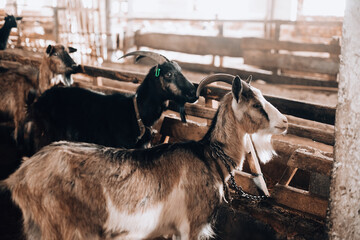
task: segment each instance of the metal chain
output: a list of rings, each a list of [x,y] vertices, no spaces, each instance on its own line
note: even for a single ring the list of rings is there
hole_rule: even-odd
[[[267,196],[263,195],[253,195],[245,192],[242,188],[242,187],[237,185],[235,181],[234,175],[232,174],[231,169],[229,163],[235,168],[236,168],[236,164],[233,159],[232,159],[226,154],[218,142],[214,142],[210,144],[211,149],[213,150],[212,153],[212,157],[216,159],[216,158],[220,158],[222,162],[225,166],[227,170],[230,175],[230,183],[231,187],[235,189],[236,193],[241,197],[242,197],[253,200],[262,200],[267,198]],[[213,155],[216,154],[216,156]]]

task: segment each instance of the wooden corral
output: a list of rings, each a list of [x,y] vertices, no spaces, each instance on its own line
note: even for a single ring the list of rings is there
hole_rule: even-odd
[[[244,199],[240,199],[234,195],[233,207],[239,211],[250,213],[255,218],[272,226],[282,238],[296,236],[308,239],[314,236],[318,239],[326,239],[325,217],[328,205],[329,190],[329,178],[333,160],[334,131],[335,107],[299,101],[267,94],[264,94],[265,98],[289,118],[289,126],[288,135],[273,137],[272,141],[278,156],[268,164],[261,166],[272,198],[256,203]],[[221,99],[229,90],[227,86],[211,85],[202,92],[202,97],[198,104],[186,104],[186,112],[190,117],[190,121],[186,124],[181,123],[180,119],[172,110],[176,110],[175,106],[169,104],[169,111],[157,125],[158,132],[154,138],[153,144],[158,144],[166,139],[171,142],[189,140],[200,140],[207,130],[209,121],[215,114],[216,110],[212,103]],[[74,75],[76,84],[80,86],[108,93],[116,91],[123,92],[134,92],[138,85],[144,79],[145,73],[82,65],[82,73]],[[13,61],[36,66],[40,63],[37,57],[24,57],[10,50],[0,52],[0,65],[5,68],[18,64]],[[250,167],[246,164],[243,171],[236,171],[235,177],[238,184],[247,192],[254,194],[260,194],[254,182]],[[0,162],[13,169],[17,166],[14,162]],[[191,79],[196,83],[201,79],[198,74],[198,78]],[[247,72],[239,71],[240,75],[246,76]],[[263,79],[254,74],[255,79]],[[323,82],[333,82],[328,80]]]

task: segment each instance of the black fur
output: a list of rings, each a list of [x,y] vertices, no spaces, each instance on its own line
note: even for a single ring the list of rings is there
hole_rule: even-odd
[[[16,17],[16,19],[13,15],[9,15],[4,18],[5,22],[3,26],[0,30],[0,50],[2,50],[6,49],[7,45],[7,43],[11,30],[11,28],[15,28],[17,27],[16,20],[20,20],[21,19],[20,17]]]
[[[187,80],[172,62],[165,62],[164,64],[157,66],[161,69],[159,77],[155,77],[155,66],[151,69],[137,90],[137,102],[140,116],[145,126],[148,127],[143,137],[139,142],[137,139],[140,134],[139,128],[135,113],[133,102],[134,95],[126,95],[118,93],[110,95],[105,95],[84,89],[75,87],[64,88],[60,87],[53,88],[46,91],[39,97],[37,101],[30,105],[28,109],[29,120],[33,121],[35,126],[35,132],[36,150],[54,141],[64,140],[93,143],[113,147],[136,148],[141,147],[149,142],[151,137],[151,133],[149,129],[160,117],[162,113],[166,108],[166,100],[173,100],[179,104],[183,104],[186,102],[191,102],[196,101],[194,85]],[[178,95],[171,92],[170,89],[164,89],[161,80],[175,84],[182,94]],[[165,76],[170,72],[171,76]]]

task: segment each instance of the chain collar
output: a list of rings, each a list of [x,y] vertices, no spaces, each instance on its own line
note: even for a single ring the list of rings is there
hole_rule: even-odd
[[[222,164],[223,163],[227,170],[230,175],[230,180],[229,180],[231,187],[235,189],[236,193],[241,197],[242,197],[253,200],[261,200],[267,198],[265,195],[259,195],[261,196],[254,195],[247,193],[243,190],[241,186],[238,186],[235,181],[234,175],[232,173],[230,165],[230,163],[233,168],[236,168],[236,164],[235,161],[226,154],[219,143],[217,142],[212,142],[210,145],[211,150],[211,154],[214,159],[221,159]],[[224,184],[224,189],[227,194],[228,190],[225,183]]]
[[[137,142],[144,136],[146,128],[145,127],[140,116],[137,103],[137,94],[135,94],[133,98],[133,102],[136,116],[139,129],[140,134],[137,138],[136,142]]]

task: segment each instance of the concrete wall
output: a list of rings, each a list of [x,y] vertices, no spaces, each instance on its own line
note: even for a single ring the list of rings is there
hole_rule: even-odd
[[[330,193],[330,209],[328,221],[330,229],[329,235],[330,239],[359,239],[360,235],[360,93],[360,13],[360,1],[356,0],[347,0],[343,28],[342,51],[342,56],[340,68],[340,77],[335,129],[335,161],[333,169]]]

